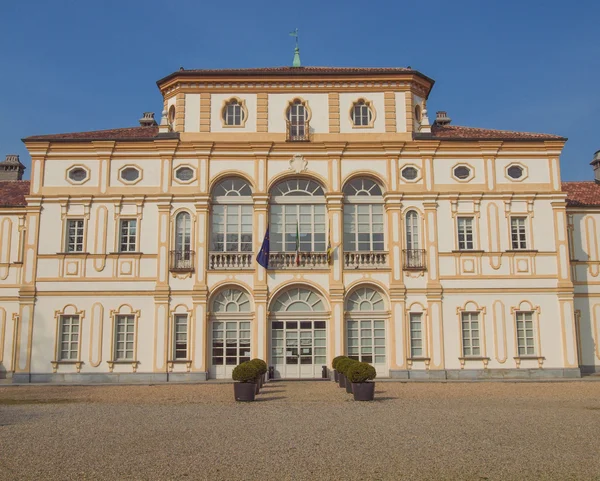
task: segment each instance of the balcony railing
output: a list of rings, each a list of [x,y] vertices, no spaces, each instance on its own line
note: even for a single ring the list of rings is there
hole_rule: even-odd
[[[269,269],[283,269],[294,268],[303,269],[328,268],[327,256],[327,252],[300,252],[299,257],[299,263],[296,262],[296,252],[271,252],[269,255]]]
[[[254,256],[252,252],[213,252],[215,251],[209,253],[209,269],[214,270],[233,270],[248,269],[252,268],[252,260]]]
[[[310,128],[309,121],[300,122],[296,121],[292,122],[286,121],[287,125],[286,132],[286,141],[293,142],[306,142],[310,140]]]
[[[349,252],[344,252],[344,266],[348,269],[378,269],[388,267],[388,252],[368,251],[351,251]]]
[[[422,270],[426,269],[426,251],[423,249],[403,249],[404,259],[404,270]]]
[[[176,272],[188,272],[194,270],[194,260],[195,252],[190,250],[175,250],[170,252],[170,270]]]

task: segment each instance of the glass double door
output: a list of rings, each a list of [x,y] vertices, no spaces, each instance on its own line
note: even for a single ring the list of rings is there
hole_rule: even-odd
[[[212,379],[230,379],[234,368],[240,363],[251,359],[251,334],[249,321],[220,321],[216,320],[211,322],[211,360],[209,376]]]
[[[303,321],[288,320],[284,321],[271,321],[271,363],[275,369],[275,378],[301,379],[321,378],[322,366],[326,364],[326,321]]]

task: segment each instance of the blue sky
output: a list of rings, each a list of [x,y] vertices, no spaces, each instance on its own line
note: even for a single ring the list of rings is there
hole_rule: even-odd
[[[162,102],[155,81],[182,66],[186,68],[213,68],[291,65],[294,40],[287,34],[298,26],[303,65],[368,66],[410,66],[437,80],[428,104],[428,111],[447,110],[455,125],[554,133],[570,138],[562,157],[562,175],[564,180],[584,180],[593,178],[588,162],[600,147],[600,47],[598,23],[600,8],[599,1],[467,1],[453,0],[420,2],[360,0],[245,1],[87,0],[0,0],[0,157],[17,152],[28,167],[31,161],[20,139],[29,135],[135,126],[143,111],[155,111],[159,118]]]

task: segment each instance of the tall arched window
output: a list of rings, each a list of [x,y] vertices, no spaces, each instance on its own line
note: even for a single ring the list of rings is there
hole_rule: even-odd
[[[384,251],[384,230],[383,199],[381,187],[372,180],[367,178],[356,178],[347,183],[342,190],[345,196],[344,215],[344,251],[368,251],[373,252]]]
[[[271,188],[270,227],[270,249],[274,252],[295,252],[297,241],[299,244],[299,250],[303,252],[325,252],[326,246],[326,217],[325,200],[323,188],[313,180],[298,178],[281,181]]]
[[[215,297],[211,305],[211,332],[210,339],[211,357],[210,378],[230,378],[233,368],[240,363],[251,359],[251,332],[252,308],[249,296],[244,290],[236,287],[222,289]]]
[[[411,210],[406,213],[405,220],[405,237],[406,243],[404,267],[406,269],[424,269],[425,265],[425,254],[421,247],[419,221],[419,215],[415,210]]]
[[[382,296],[377,290],[364,286],[353,291],[346,301],[347,353],[349,358],[373,364],[380,373],[384,373],[387,368],[386,361],[386,353],[385,304]]]
[[[211,247],[211,251],[215,252],[246,253],[252,251],[252,224],[253,211],[251,194],[252,190],[246,181],[237,177],[231,177],[223,180],[214,187],[212,193]]]
[[[288,125],[288,140],[307,140],[308,136],[308,112],[305,103],[300,99],[294,99],[289,105],[286,112],[286,117]]]

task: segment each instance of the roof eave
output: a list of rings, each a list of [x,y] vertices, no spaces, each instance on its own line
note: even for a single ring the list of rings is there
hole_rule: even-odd
[[[461,141],[491,141],[514,142],[536,142],[538,141],[543,142],[548,141],[567,142],[568,138],[564,137],[544,138],[517,138],[495,137],[446,137],[438,136],[426,133],[413,133],[413,140],[427,140],[450,141],[460,142]]]

